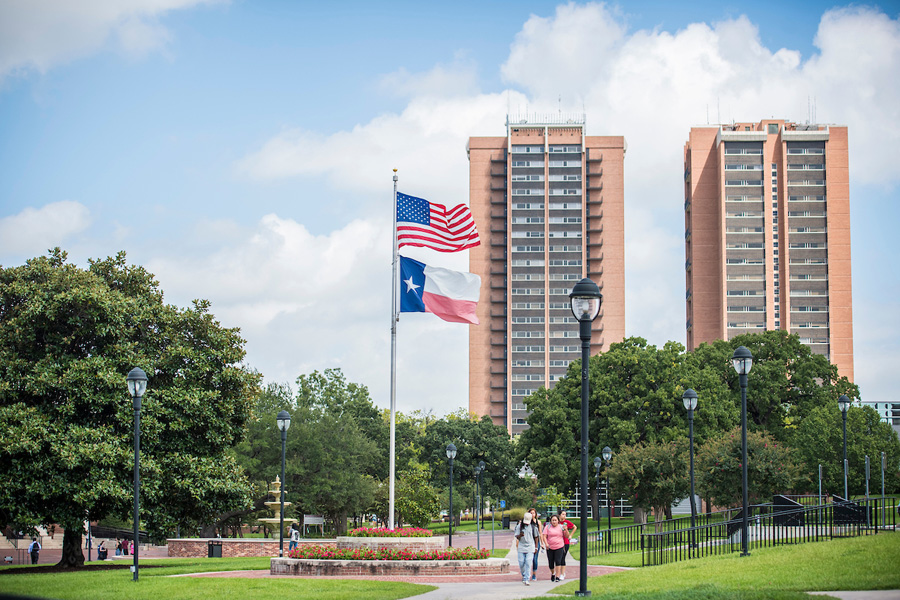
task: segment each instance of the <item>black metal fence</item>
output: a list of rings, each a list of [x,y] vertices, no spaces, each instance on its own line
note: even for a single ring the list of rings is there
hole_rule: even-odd
[[[879,497],[852,501],[836,498],[834,503],[810,506],[788,501],[792,506],[769,504],[751,506],[748,517],[748,550],[759,548],[828,540],[836,538],[876,534],[880,531],[896,531],[898,516],[898,499],[893,497],[883,499]],[[639,540],[643,566],[650,566],[720,554],[725,554],[741,550],[741,541],[743,516],[740,510],[735,517],[724,521],[704,523],[695,527],[665,528],[661,531],[651,531],[647,525]],[[625,549],[634,550],[631,536],[622,535],[617,541],[614,535],[612,541],[628,542]],[[599,552],[605,552],[600,541]],[[684,518],[676,520],[683,524]],[[664,523],[677,523],[673,520]]]

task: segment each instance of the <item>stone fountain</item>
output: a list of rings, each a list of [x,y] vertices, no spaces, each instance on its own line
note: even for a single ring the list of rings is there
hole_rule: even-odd
[[[281,487],[280,477],[276,475],[276,480],[270,483],[271,489],[267,491],[276,498],[274,501],[268,501],[264,503],[269,509],[275,513],[274,517],[270,518],[264,518],[258,519],[258,521],[273,525],[275,529],[279,528],[281,521],[281,503],[282,497],[285,492]],[[288,518],[284,518],[283,523],[290,528],[293,523],[297,523],[298,519]],[[286,508],[292,504],[289,502],[283,502]]]

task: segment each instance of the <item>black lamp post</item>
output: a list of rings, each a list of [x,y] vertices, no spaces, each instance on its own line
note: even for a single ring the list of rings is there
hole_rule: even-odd
[[[608,520],[607,549],[609,553],[611,550],[611,498],[609,482],[609,474],[607,469],[606,484],[606,488]],[[606,462],[608,470],[611,463],[612,451],[609,446],[605,446],[602,451],[602,457]]]
[[[586,531],[584,504],[588,495],[588,433],[589,365],[591,334],[591,324],[599,313],[602,301],[602,296],[598,286],[590,279],[585,277],[574,286],[569,296],[572,313],[579,322],[579,334],[582,344],[581,434],[581,459],[580,496],[582,500],[581,520],[580,524],[582,531]],[[587,588],[587,553],[583,547],[580,553],[580,574],[579,589],[576,593],[577,596],[589,596],[590,592]]]
[[[752,367],[752,353],[745,346],[740,346],[734,351],[732,359],[734,367],[739,376],[741,391],[742,463],[742,534],[742,549],[741,556],[748,556],[748,516],[749,506],[747,430],[747,398],[748,374]]]
[[[283,557],[284,525],[284,499],[286,491],[285,478],[286,439],[286,435],[291,421],[291,417],[287,411],[283,410],[278,413],[276,420],[277,426],[281,433],[282,450],[281,457],[281,479],[280,500],[281,504],[280,511],[279,557]]]
[[[602,466],[602,459],[599,457],[595,457],[593,461],[595,469],[595,481],[597,493],[596,514],[598,537],[597,535],[598,547],[598,552],[601,537],[600,530],[600,526],[601,516],[600,512],[601,494],[599,474]]]
[[[139,473],[140,461],[139,455],[140,447],[140,414],[142,397],[146,390],[148,379],[143,369],[136,367],[129,372],[126,379],[129,392],[133,398],[134,420],[134,505],[133,512],[134,530],[133,581],[138,581],[139,557],[139,501],[140,479]]]
[[[479,461],[478,466],[478,485],[479,489],[478,498],[478,515],[480,515],[480,523],[479,528],[483,529],[484,524],[483,513],[484,502],[483,497],[483,475],[486,469],[486,465],[484,461]]]
[[[691,547],[697,548],[695,537],[696,517],[696,510],[694,480],[694,461],[693,438],[693,429],[694,411],[697,405],[698,399],[697,393],[693,389],[689,388],[683,394],[682,398],[684,406],[688,412],[689,429],[690,481],[691,532]]]
[[[841,395],[838,400],[839,405],[842,413],[843,427],[843,464],[844,486],[844,499],[849,501],[848,488],[848,469],[847,446],[847,415],[851,402],[850,398],[845,395]]]
[[[453,462],[457,454],[457,447],[451,442],[446,448],[446,452],[449,462],[449,479],[450,483],[449,494],[449,546],[452,547],[452,531],[454,523],[453,500]]]

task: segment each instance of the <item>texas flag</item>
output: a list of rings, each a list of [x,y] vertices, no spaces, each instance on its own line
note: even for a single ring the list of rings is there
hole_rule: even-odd
[[[401,289],[400,312],[431,312],[446,321],[477,324],[476,307],[480,292],[481,279],[478,275],[441,268],[428,266],[423,263],[400,255]]]

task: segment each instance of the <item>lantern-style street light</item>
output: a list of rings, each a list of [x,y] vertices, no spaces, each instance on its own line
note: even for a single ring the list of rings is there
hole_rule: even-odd
[[[146,391],[148,379],[146,374],[142,369],[135,367],[128,374],[126,379],[129,392],[133,398],[134,421],[134,488],[133,523],[134,546],[133,559],[133,581],[138,581],[139,557],[139,523],[140,517],[139,502],[140,476],[139,472],[140,464],[140,414],[142,398]]]
[[[695,536],[696,532],[695,528],[696,510],[694,479],[694,457],[693,426],[694,412],[698,402],[697,392],[690,388],[683,393],[682,399],[685,408],[688,412],[689,430],[689,443],[690,465],[689,469],[690,477],[690,496],[691,518],[691,546],[695,548],[697,547]]]
[[[845,395],[841,395],[838,400],[839,406],[842,412],[843,430],[843,464],[844,486],[844,499],[849,501],[848,488],[848,468],[847,445],[847,415],[851,402],[850,398]]]
[[[734,368],[738,375],[741,389],[741,421],[742,437],[741,441],[742,447],[742,532],[742,549],[741,556],[749,556],[748,544],[749,504],[748,469],[747,427],[747,397],[748,375],[752,367],[752,353],[745,346],[740,346],[734,351],[732,359]]]
[[[276,423],[278,428],[281,433],[282,450],[281,457],[281,478],[280,501],[281,503],[280,512],[279,557],[283,557],[284,525],[284,508],[286,489],[285,473],[286,451],[286,435],[290,425],[291,417],[287,411],[283,410],[278,413],[276,419]]]
[[[599,288],[591,279],[585,277],[574,286],[569,296],[572,313],[579,322],[579,334],[582,344],[581,429],[581,472],[580,476],[581,520],[580,524],[582,531],[587,531],[585,517],[584,505],[588,495],[588,411],[589,383],[588,370],[590,353],[591,329],[592,322],[599,314],[602,298]],[[580,553],[580,570],[578,596],[589,596],[590,592],[587,588],[587,551],[583,547]]]
[[[602,451],[602,456],[606,463],[607,469],[606,478],[606,487],[608,522],[607,547],[609,553],[611,550],[611,515],[612,511],[611,504],[611,497],[609,481],[609,472],[608,470],[611,464],[612,451],[609,446],[605,446]]]
[[[449,523],[449,546],[452,547],[452,534],[454,522],[453,501],[453,462],[457,454],[457,447],[451,442],[446,448],[446,453],[449,463]]]

